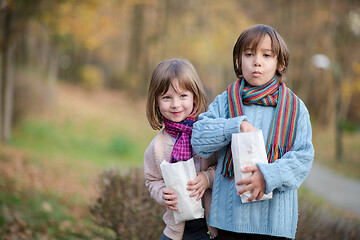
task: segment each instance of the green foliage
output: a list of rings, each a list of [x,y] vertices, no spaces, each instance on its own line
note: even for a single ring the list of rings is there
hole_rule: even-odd
[[[344,126],[342,126],[345,131],[353,133],[358,132],[360,132],[360,124],[358,123],[357,123],[350,121],[345,121],[343,125]]]

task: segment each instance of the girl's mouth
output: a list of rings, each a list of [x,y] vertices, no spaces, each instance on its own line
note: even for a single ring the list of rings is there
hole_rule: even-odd
[[[172,112],[173,115],[177,116],[181,114],[181,111],[177,112]]]

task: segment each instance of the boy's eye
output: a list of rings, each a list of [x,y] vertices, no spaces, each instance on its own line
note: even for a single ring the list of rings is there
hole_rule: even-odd
[[[183,98],[187,97],[187,94],[184,94],[180,95],[181,98]]]
[[[244,55],[248,57],[254,55],[251,53],[244,53],[246,54]]]
[[[263,55],[267,58],[271,57],[271,55],[269,54],[265,54]]]

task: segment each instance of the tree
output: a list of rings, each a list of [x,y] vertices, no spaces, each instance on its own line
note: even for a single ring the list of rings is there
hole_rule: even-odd
[[[14,52],[17,45],[17,36],[21,34],[24,30],[26,25],[26,21],[35,13],[42,0],[25,1],[3,0],[0,3],[0,25],[2,29],[0,40],[0,74],[0,142],[8,142],[11,137],[13,107],[14,85],[14,67],[15,61],[14,56]]]
[[[14,42],[12,38],[13,24],[13,3],[9,1],[3,1],[1,5],[0,14],[2,32],[1,41],[1,48],[0,52],[1,60],[0,73],[1,71],[0,80],[0,142],[7,141],[10,139],[11,133],[12,109],[13,101],[13,62]]]

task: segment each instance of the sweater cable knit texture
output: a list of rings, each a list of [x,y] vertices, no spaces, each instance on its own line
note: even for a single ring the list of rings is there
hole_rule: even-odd
[[[272,164],[257,164],[266,182],[266,194],[273,191],[273,199],[248,203],[242,203],[236,192],[235,181],[222,177],[221,170],[227,145],[229,144],[232,134],[240,132],[240,124],[245,120],[251,123],[254,127],[263,131],[264,141],[266,145],[275,109],[276,108],[256,105],[244,106],[244,116],[228,118],[228,98],[226,90],[213,101],[207,112],[200,115],[198,120],[194,125],[192,137],[192,145],[195,153],[203,157],[209,157],[213,152],[218,151],[218,167],[215,174],[209,224],[214,227],[233,232],[261,234],[291,238],[295,238],[298,218],[298,207],[297,190],[305,179],[310,170],[314,156],[310,119],[308,111],[300,99],[300,110],[296,128],[296,135],[293,148]]]

